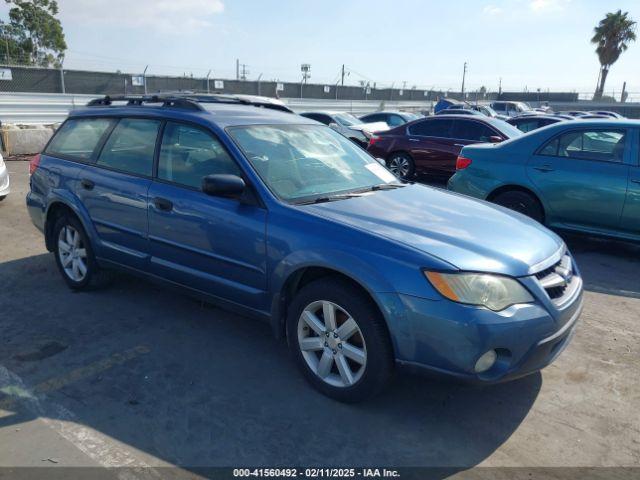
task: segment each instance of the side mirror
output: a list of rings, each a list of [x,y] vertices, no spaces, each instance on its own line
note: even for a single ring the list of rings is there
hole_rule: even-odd
[[[503,141],[502,137],[498,136],[490,136],[489,138],[489,142],[492,143],[499,143]]]
[[[240,198],[246,187],[244,180],[238,176],[227,174],[216,174],[204,177],[202,181],[202,191],[208,195],[229,198]]]

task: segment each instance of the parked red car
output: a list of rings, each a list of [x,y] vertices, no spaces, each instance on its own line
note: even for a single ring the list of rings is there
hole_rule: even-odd
[[[497,143],[513,137],[523,135],[521,131],[501,120],[477,115],[449,115],[445,116],[434,116],[414,121],[387,131],[377,133],[370,138],[368,152],[375,157],[384,159],[389,169],[400,178],[412,178],[416,173],[448,178],[455,173],[457,157],[463,146],[480,143]]]

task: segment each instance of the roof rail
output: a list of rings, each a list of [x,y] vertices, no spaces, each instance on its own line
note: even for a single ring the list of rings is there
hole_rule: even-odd
[[[173,96],[146,95],[144,96],[108,96],[92,100],[86,104],[90,107],[100,107],[111,106],[115,102],[127,102],[127,106],[141,106],[145,103],[162,103],[162,107],[169,108],[177,108],[198,111],[203,111],[204,109],[196,100],[188,98]]]

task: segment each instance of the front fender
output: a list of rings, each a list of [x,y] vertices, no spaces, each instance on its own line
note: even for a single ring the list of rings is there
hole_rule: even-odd
[[[373,268],[374,263],[351,252],[332,249],[322,250],[301,250],[294,252],[280,260],[276,265],[270,278],[270,289],[272,293],[271,316],[274,334],[279,338],[282,334],[284,327],[286,307],[284,303],[288,282],[300,271],[309,267],[317,267],[333,270],[351,279],[365,289],[381,311],[389,331],[394,333],[390,336],[396,350],[395,344],[403,324],[401,320],[404,314],[401,300],[390,281],[380,272],[384,269]]]

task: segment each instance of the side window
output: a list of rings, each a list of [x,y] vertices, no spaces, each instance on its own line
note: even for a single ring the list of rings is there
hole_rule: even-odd
[[[386,117],[382,114],[371,114],[362,119],[365,123],[386,122]]]
[[[155,120],[126,118],[119,121],[104,146],[96,164],[133,174],[148,176],[152,175],[153,160],[157,135],[160,122]]]
[[[533,119],[535,120],[529,120],[520,122],[517,124],[517,128],[523,132],[528,132],[536,129],[540,127],[538,120]]]
[[[96,147],[102,137],[111,125],[113,121],[112,119],[96,118],[97,119],[73,119],[69,120],[59,129],[47,148],[47,154],[54,156],[58,156],[85,161],[91,158]]]
[[[404,124],[405,122],[403,118],[398,115],[390,115],[387,121],[387,124],[391,127],[396,127]]]
[[[540,150],[540,154],[579,159],[605,161],[620,163],[623,161],[623,157],[625,145],[625,132],[622,130],[581,130],[566,133],[553,140]]]
[[[199,128],[187,125],[169,122],[165,127],[163,135],[158,167],[158,178],[182,185],[200,189],[203,178],[208,175],[217,174],[226,174],[241,175],[240,169],[220,143],[209,133]]]
[[[492,104],[492,106],[493,109],[498,112],[505,112],[506,110],[506,108],[505,104],[501,103],[496,103]]]
[[[491,136],[496,136],[498,134],[485,125],[479,122],[462,120],[456,120],[454,123],[453,138],[461,139],[480,142],[489,142]]]
[[[437,119],[430,119],[432,120],[427,120],[413,124],[409,129],[409,133],[412,135],[451,138],[451,128],[453,124],[453,120]]]

